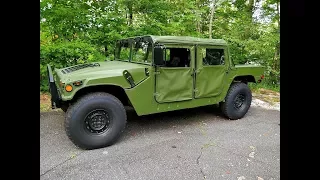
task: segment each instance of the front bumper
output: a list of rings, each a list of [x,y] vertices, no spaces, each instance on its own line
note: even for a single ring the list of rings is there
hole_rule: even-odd
[[[58,91],[53,75],[52,70],[50,65],[48,63],[47,68],[48,75],[49,81],[49,91],[51,95],[51,105],[52,109],[59,108],[61,107],[61,97]]]

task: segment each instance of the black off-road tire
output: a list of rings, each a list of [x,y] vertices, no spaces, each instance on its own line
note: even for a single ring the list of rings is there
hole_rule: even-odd
[[[223,114],[228,118],[232,120],[235,120],[240,119],[244,117],[248,111],[251,105],[252,98],[252,94],[250,89],[247,84],[238,82],[231,84],[231,85],[226,96],[225,101],[220,103]]]
[[[117,139],[119,138],[125,127],[127,118],[126,112],[124,107],[120,100],[114,96],[110,94],[102,92],[97,92],[86,95],[81,98],[76,102],[69,107],[66,113],[65,128],[67,135],[71,141],[81,149],[93,149],[105,147],[114,144]]]

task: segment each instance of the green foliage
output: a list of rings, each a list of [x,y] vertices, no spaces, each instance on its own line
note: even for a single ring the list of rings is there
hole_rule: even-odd
[[[58,68],[84,62],[95,61],[99,61],[107,59],[113,59],[115,40],[122,38],[148,34],[157,35],[170,35],[191,36],[209,38],[210,7],[213,1],[215,4],[215,10],[213,15],[212,32],[212,38],[222,38],[228,41],[230,45],[231,57],[235,64],[242,64],[250,62],[261,64],[267,66],[266,77],[266,84],[278,84],[280,80],[280,28],[279,24],[280,18],[280,0],[263,0],[259,1],[247,0],[196,0],[166,0],[162,1],[144,0],[106,0],[102,1],[88,0],[41,0],[40,5],[40,86],[41,90],[47,90],[46,65],[48,63]],[[261,12],[259,16],[254,15],[257,11]]]
[[[54,68],[60,68],[77,64],[81,64],[89,62],[105,60],[105,57],[92,45],[85,42],[79,41],[75,41],[69,42],[61,41],[63,42],[40,45],[40,91],[48,91],[47,83],[48,85],[46,64],[50,64]]]
[[[79,41],[73,41],[71,42],[64,42],[56,43],[40,47],[40,63],[43,64],[51,64],[55,67],[57,68],[61,68],[65,66],[67,66],[95,61],[100,61],[105,59],[105,57],[100,53],[98,51],[94,46],[88,43]]]

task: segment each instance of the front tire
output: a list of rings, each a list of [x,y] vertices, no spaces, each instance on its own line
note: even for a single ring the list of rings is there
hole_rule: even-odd
[[[114,96],[107,93],[100,92],[96,93],[93,93],[86,95],[70,106],[66,112],[65,127],[66,132],[69,138],[74,144],[83,149],[94,149],[104,147],[111,145],[118,139],[120,135],[123,131],[125,127],[127,117],[126,112],[122,103]]]
[[[224,102],[221,103],[221,109],[225,116],[232,120],[240,119],[245,116],[245,115],[248,111],[251,105],[252,98],[252,94],[251,91],[248,86],[244,83],[236,82],[238,83],[232,83]]]

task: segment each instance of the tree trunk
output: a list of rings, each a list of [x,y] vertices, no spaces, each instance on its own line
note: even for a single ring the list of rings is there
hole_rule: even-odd
[[[277,51],[277,47],[275,47],[275,51],[273,61],[272,69],[274,69],[275,71],[276,67],[277,55],[278,54]]]
[[[212,3],[212,5],[210,15],[209,30],[209,38],[212,39],[212,28],[213,18],[215,11],[216,4],[216,0],[213,0]]]
[[[253,0],[249,0],[249,2],[247,10],[248,13],[251,18],[251,23],[253,20],[254,9],[255,1]]]
[[[128,5],[129,15],[129,26],[131,26],[132,25],[133,17],[132,5],[131,1]]]
[[[106,43],[104,46],[105,56],[107,57],[109,53],[108,52],[108,47]]]
[[[280,58],[279,59],[280,55],[280,42],[277,42],[275,49],[274,65],[273,68],[278,71],[280,68],[279,66],[280,62],[279,64]],[[280,15],[279,0],[277,3],[277,7],[276,11],[277,15],[278,31],[279,34],[280,32]]]
[[[201,30],[201,13],[199,13],[200,8],[199,1],[200,0],[195,0],[196,10],[196,20],[195,18],[196,22],[196,28],[197,32],[199,32],[200,34]]]
[[[254,15],[255,8],[255,4],[259,2],[261,0],[248,0],[248,4],[246,8],[246,10],[247,16],[249,20],[251,25],[255,24],[254,23],[253,19],[254,19],[253,15]],[[252,29],[252,27],[250,26],[246,27],[245,26],[245,31],[243,36],[245,40],[246,39],[249,39],[251,35]]]
[[[280,5],[278,0],[277,5],[277,12],[278,24],[278,28],[280,31],[280,10],[279,5]]]

